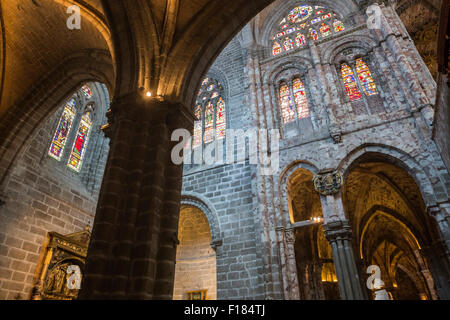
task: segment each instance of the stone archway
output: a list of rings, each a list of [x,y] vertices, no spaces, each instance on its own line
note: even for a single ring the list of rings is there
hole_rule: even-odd
[[[340,299],[337,275],[334,263],[332,250],[330,244],[325,237],[324,229],[322,225],[323,217],[320,195],[316,192],[313,182],[314,175],[308,170],[301,168],[297,168],[289,177],[287,181],[287,198],[289,209],[289,214],[292,227],[288,232],[292,235],[287,238],[287,250],[292,250],[295,256],[296,273],[298,284],[299,300],[331,300]]]
[[[412,177],[405,170],[381,155],[365,154],[352,165],[347,174],[343,189],[343,202],[346,214],[353,231],[353,250],[355,254],[356,262],[363,279],[367,279],[369,275],[365,273],[368,267],[374,265],[378,267],[384,284],[383,289],[388,291],[392,299],[412,298],[423,299],[437,299],[439,291],[441,296],[445,296],[445,284],[441,281],[448,276],[442,272],[442,261],[436,257],[444,248],[435,245],[440,241],[439,231],[436,223],[427,213],[426,207],[419,188]],[[367,288],[367,294],[369,298],[374,298],[375,291],[380,288]],[[414,293],[408,292],[412,288],[416,288]]]
[[[217,274],[216,255],[215,250],[211,247],[212,239],[209,223],[207,217],[199,208],[189,205],[182,205],[180,212],[180,216],[178,234],[179,243],[177,249],[173,300],[192,300],[196,299],[207,300],[217,300]]]

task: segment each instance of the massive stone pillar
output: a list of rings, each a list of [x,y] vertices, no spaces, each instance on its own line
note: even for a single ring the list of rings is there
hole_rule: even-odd
[[[325,235],[331,245],[338,282],[341,298],[344,300],[360,300],[364,299],[361,283],[356,265],[351,242],[352,236],[351,228],[347,221],[335,221],[324,225]]]
[[[176,165],[172,162],[171,153],[173,147],[178,142],[171,142],[171,133],[178,128],[190,128],[194,118],[179,104],[153,99],[148,99],[138,93],[123,97],[114,102],[108,114],[109,124],[105,126],[105,131],[111,140],[111,146],[97,209],[84,277],[79,299],[172,299],[176,251],[178,221],[181,199],[182,165]]]
[[[333,257],[341,298],[344,300],[363,300],[364,296],[358,271],[352,247],[352,231],[345,215],[342,199],[343,176],[337,171],[333,172],[329,172],[325,172],[314,177],[314,184],[316,191],[320,193],[324,220],[324,228],[325,236],[330,243],[332,250]]]

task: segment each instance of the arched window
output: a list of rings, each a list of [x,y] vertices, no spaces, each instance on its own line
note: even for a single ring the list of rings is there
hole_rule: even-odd
[[[345,29],[344,24],[338,18],[337,14],[322,6],[300,5],[291,10],[279,23],[279,29],[275,30],[273,38],[272,49],[273,56],[279,55],[281,53],[294,49],[294,39],[296,47],[300,47],[306,44],[307,42],[304,35],[306,35],[310,41],[315,41],[320,39],[342,31]]]
[[[291,92],[289,86],[286,84],[282,84],[280,88],[280,101],[281,111],[284,125],[285,124],[291,122],[295,119],[295,114],[294,107],[291,96]]]
[[[68,136],[72,127],[73,122],[75,118],[76,110],[76,103],[75,99],[70,99],[66,104],[66,105],[61,116],[49,150],[49,156],[59,161],[61,160],[67,141]]]
[[[345,88],[351,102],[352,101],[357,100],[361,98],[361,94],[356,81],[353,71],[348,64],[344,63],[341,66],[341,77],[342,77]]]
[[[357,77],[355,77],[355,71],[346,63],[341,63],[341,74],[345,88],[351,102],[352,101],[359,100],[362,96],[360,88],[366,96],[372,96],[378,94],[378,90],[369,68],[362,58],[357,58],[355,62],[354,67],[356,71]],[[360,87],[358,87],[357,81],[359,81]]]
[[[195,148],[200,146],[204,143],[209,143],[217,139],[217,140],[224,139],[226,135],[226,104],[223,95],[224,90],[221,83],[211,78],[205,78],[197,95],[196,107],[194,111],[195,118],[194,127],[194,134],[192,147]]]
[[[216,108],[216,139],[221,139],[225,138],[226,132],[226,118],[225,107],[225,103],[222,97],[220,97],[217,103]]]
[[[202,142],[202,107],[201,105],[197,105],[197,106],[194,113],[195,119],[194,126],[193,148],[200,146]]]
[[[297,47],[299,47],[306,44],[306,40],[304,35],[300,33],[299,32],[296,38],[296,43]]]
[[[378,94],[377,88],[370,71],[366,63],[364,62],[362,58],[357,58],[355,67],[361,84],[364,92],[367,96],[369,96]]]
[[[93,104],[91,101],[86,109],[82,103],[83,99],[78,99],[72,98],[66,103],[61,116],[48,153],[50,157],[58,161],[67,161],[67,166],[71,169],[77,172],[81,170],[86,149],[93,121]],[[85,99],[91,99],[93,96],[93,92],[89,86],[85,85],[81,87],[78,93],[78,97],[80,98],[84,95]],[[79,120],[79,124],[77,130],[74,134],[71,134],[71,128],[78,118]],[[65,152],[66,148],[65,148],[68,143],[73,144],[73,148]]]
[[[213,133],[214,127],[214,107],[211,101],[208,101],[205,111],[205,125],[204,142],[207,143],[212,142],[214,138],[214,131]]]
[[[82,117],[79,125],[77,133],[69,160],[68,164],[69,168],[70,168],[78,172],[81,170],[82,165],[87,145],[92,124],[92,111],[87,111]]]
[[[298,116],[299,119],[307,118],[310,116],[310,112],[306,96],[305,89],[303,83],[300,78],[297,78],[293,80],[293,87],[294,99],[296,104]]]

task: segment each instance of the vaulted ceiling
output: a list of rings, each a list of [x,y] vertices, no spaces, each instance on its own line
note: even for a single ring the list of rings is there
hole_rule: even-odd
[[[438,67],[437,60],[437,36],[439,25],[439,16],[440,0],[398,0],[396,6],[396,11],[414,42],[420,54],[433,76],[436,76]]]
[[[31,1],[17,0],[2,1],[2,12],[4,27],[5,53],[4,78],[0,109],[0,117],[11,106],[17,103],[25,96],[27,91],[33,90],[38,82],[47,76],[55,67],[60,66],[63,61],[73,54],[84,50],[93,49],[108,51],[108,34],[101,34],[101,28],[94,23],[103,23],[105,29],[105,22],[98,0],[94,0],[91,7],[87,7],[82,11],[86,12],[92,8],[95,12],[93,16],[97,15],[97,22],[92,18],[82,20],[81,30],[69,30],[66,25],[66,21],[69,16],[66,12],[67,1],[49,0],[35,0]]]
[[[106,82],[113,94],[121,95],[135,91],[141,87],[152,91],[157,95],[189,104],[193,93],[213,60],[232,37],[252,18],[274,0],[243,1],[197,0],[10,0],[1,2],[1,29],[3,33],[0,44],[1,69],[2,79],[0,85],[0,118],[10,108],[24,102],[25,96],[30,100],[30,91],[44,91],[43,80],[50,82],[52,74],[57,74],[57,70],[65,69],[64,73],[70,79],[73,66],[68,63],[71,56],[84,54],[87,58],[104,53],[111,58],[111,64],[106,63],[101,70],[86,70],[85,80],[94,80]],[[66,13],[67,7],[75,4],[81,8],[81,30],[69,30],[65,24],[71,13]],[[85,64],[87,59],[78,61],[79,64]]]

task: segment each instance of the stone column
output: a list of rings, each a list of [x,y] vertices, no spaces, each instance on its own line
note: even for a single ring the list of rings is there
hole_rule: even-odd
[[[324,225],[325,236],[330,243],[332,248],[333,258],[336,270],[341,297],[344,300],[363,300],[364,298],[363,291],[361,287],[361,283],[356,265],[351,243],[352,235],[351,228],[347,221],[336,221]]]
[[[182,176],[182,165],[174,165],[171,159],[171,151],[175,143],[170,142],[172,131],[177,128],[186,128],[191,129],[193,118],[181,105],[155,99],[147,99],[138,93],[125,96],[114,102],[108,114],[109,124],[104,127],[106,133],[111,140],[111,146],[97,209],[80,297],[80,299],[172,299],[176,245]]]
[[[324,229],[325,235],[331,246],[337,275],[341,298],[344,300],[363,300],[364,296],[359,276],[351,243],[352,237],[352,230],[346,218],[342,201],[342,195],[343,177],[338,171],[331,172],[324,172],[314,177],[314,184],[316,191],[320,193],[324,220]]]
[[[286,244],[286,259],[288,275],[288,286],[287,290],[289,291],[289,299],[294,300],[298,300],[300,299],[298,279],[297,278],[297,268],[295,254],[295,229],[289,228],[290,229],[285,229],[284,233],[284,237]]]

